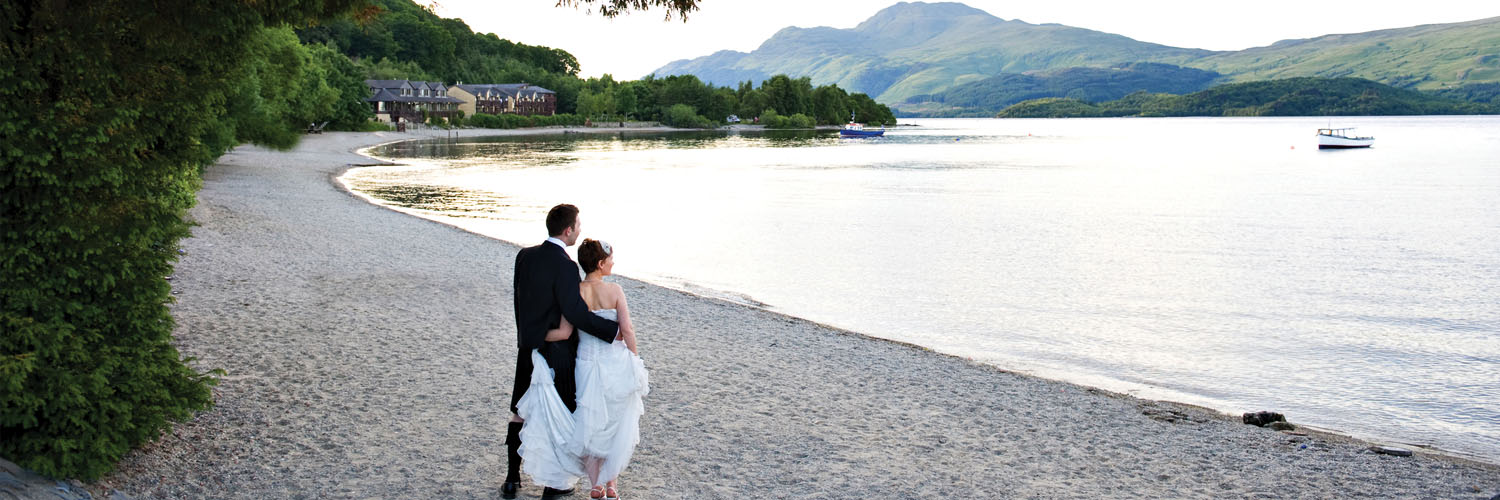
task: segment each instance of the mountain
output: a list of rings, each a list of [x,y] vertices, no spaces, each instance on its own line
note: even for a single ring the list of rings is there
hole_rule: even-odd
[[[1165,64],[1133,62],[1117,64],[1107,68],[1075,67],[1019,74],[1005,73],[978,81],[962,84],[939,93],[913,96],[896,106],[903,114],[932,117],[977,116],[993,116],[995,112],[1018,102],[1048,97],[1063,97],[1090,102],[1098,102],[1118,99],[1135,92],[1185,94],[1209,88],[1221,75],[1214,72]]]
[[[776,74],[811,77],[815,84],[837,83],[842,88],[875,96],[882,103],[898,103],[913,95],[932,93],[999,74],[1077,66],[1104,66],[1124,62],[1145,61],[1177,64],[1215,54],[1207,50],[1177,48],[1137,41],[1123,36],[1054,24],[1036,25],[1017,20],[1004,20],[959,3],[915,3],[899,3],[883,10],[852,29],[790,27],[779,31],[751,53],[722,51],[698,59],[674,61],[654,72],[659,76],[689,74],[719,85],[733,85],[744,80],[759,81]]]
[[[1313,116],[1491,114],[1500,112],[1500,107],[1430,95],[1422,92],[1396,88],[1360,78],[1295,77],[1283,79],[1227,84],[1184,95],[1135,93],[1120,99],[1096,104],[1068,98],[1047,98],[1025,101],[1006,108],[997,115],[1003,118],[1157,116]]]
[[[1144,42],[1118,35],[1054,24],[1037,24],[1002,19],[962,4],[913,2],[891,5],[852,29],[790,27],[781,30],[752,52],[721,51],[698,59],[673,61],[654,72],[658,75],[692,74],[721,86],[748,80],[757,82],[776,74],[810,77],[815,85],[833,83],[852,92],[865,92],[880,102],[906,108],[939,109],[930,100],[907,104],[913,96],[933,96],[964,85],[997,77],[985,93],[1020,94],[1037,83],[1014,75],[1034,75],[1073,67],[1108,68],[1123,63],[1156,62],[1220,73],[1219,83],[1305,76],[1329,77],[1354,76],[1396,86],[1434,90],[1500,82],[1500,17],[1460,23],[1440,24],[1278,42],[1270,46],[1227,52],[1180,48]],[[1454,95],[1494,94],[1483,86],[1478,92],[1460,91]]]
[[[1500,81],[1500,16],[1468,22],[1426,25],[1353,34],[1328,35],[1309,39],[1285,40],[1269,46],[1216,54],[1193,61],[1187,65],[1230,75],[1233,82],[1307,76],[1331,77],[1354,76],[1402,87],[1435,89],[1466,84]]]

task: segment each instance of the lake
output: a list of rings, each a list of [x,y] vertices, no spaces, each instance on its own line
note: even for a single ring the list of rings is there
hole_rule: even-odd
[[[387,206],[527,246],[543,241],[545,210],[562,201],[580,206],[583,235],[612,243],[620,274],[700,294],[761,307],[875,336],[907,342],[1009,369],[1150,398],[1186,402],[1228,411],[1278,410],[1295,422],[1388,442],[1429,446],[1500,462],[1500,284],[1500,117],[1342,117],[1029,120],[912,119],[878,139],[840,139],[831,132],[687,132],[663,134],[565,135],[405,142],[376,148],[372,154],[403,165],[352,169],[342,180],[353,189]],[[1319,151],[1313,131],[1331,124],[1377,137],[1372,149]]]

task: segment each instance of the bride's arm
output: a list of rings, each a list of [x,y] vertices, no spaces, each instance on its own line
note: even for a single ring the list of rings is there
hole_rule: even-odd
[[[560,324],[557,328],[549,330],[546,335],[545,340],[547,342],[556,342],[568,339],[572,333],[573,327],[566,317],[561,318]]]
[[[619,285],[615,285],[619,295],[616,306],[618,321],[620,328],[620,335],[627,346],[632,352],[638,354],[638,350],[634,328],[630,318],[628,305],[623,290]]]

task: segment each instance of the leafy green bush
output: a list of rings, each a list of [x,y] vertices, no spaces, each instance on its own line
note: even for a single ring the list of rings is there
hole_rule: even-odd
[[[563,126],[582,126],[586,119],[582,116],[570,114],[544,115],[527,116],[512,114],[495,115],[483,113],[477,113],[472,117],[468,118],[464,121],[470,126],[479,128],[510,129],[532,127]]]
[[[790,128],[790,122],[788,117],[781,116],[775,109],[765,109],[760,116],[760,124],[767,128],[774,129],[781,129]]]
[[[772,109],[767,109],[761,116],[761,122],[766,128],[773,129],[810,129],[816,127],[816,122],[813,118],[801,113],[796,113],[790,116],[781,116]]]
[[[182,216],[193,203],[203,167],[244,139],[286,145],[275,127],[296,130],[306,126],[306,116],[276,112],[285,101],[313,107],[332,102],[323,87],[309,86],[303,57],[283,58],[290,48],[280,34],[266,33],[261,23],[303,22],[344,11],[351,3],[340,0],[287,4],[223,2],[208,8],[192,0],[122,0],[63,10],[26,1],[0,3],[0,18],[8,21],[0,72],[0,220],[0,436],[0,455],[48,476],[94,479],[108,471],[123,454],[211,404],[210,377],[189,366],[173,345],[170,284],[178,241],[190,232]],[[264,87],[267,81],[302,89],[303,96]]]
[[[676,104],[667,108],[663,111],[661,121],[664,125],[681,128],[713,128],[716,124],[708,119],[698,115],[694,107],[684,104]]]

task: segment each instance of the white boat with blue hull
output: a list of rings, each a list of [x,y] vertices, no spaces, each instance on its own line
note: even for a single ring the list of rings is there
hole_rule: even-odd
[[[1369,136],[1358,136],[1353,133],[1354,128],[1320,128],[1317,133],[1319,149],[1338,149],[1367,148],[1373,145],[1374,138]]]
[[[854,113],[851,113],[851,120],[840,131],[840,137],[876,137],[883,136],[885,131],[883,124],[881,128],[877,130],[866,130],[864,124],[854,122]]]

